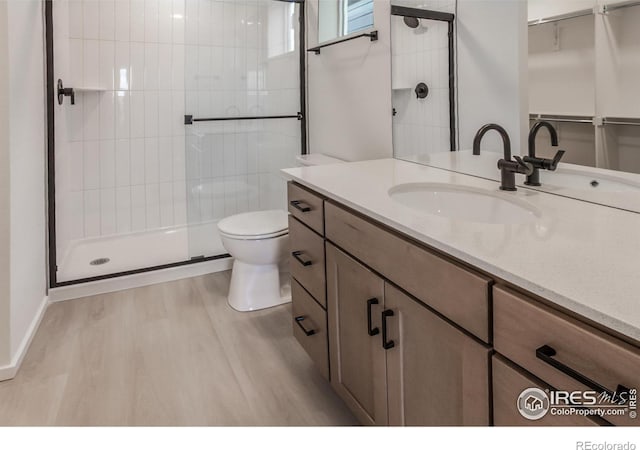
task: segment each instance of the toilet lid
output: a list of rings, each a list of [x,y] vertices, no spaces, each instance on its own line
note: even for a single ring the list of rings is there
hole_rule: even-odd
[[[288,213],[283,210],[269,210],[264,211],[244,213],[228,217],[222,220],[218,224],[218,228],[223,234],[238,236],[263,236],[276,234],[288,230]]]

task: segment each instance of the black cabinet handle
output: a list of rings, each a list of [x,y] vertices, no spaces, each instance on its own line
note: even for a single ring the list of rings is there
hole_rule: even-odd
[[[379,334],[379,329],[378,327],[374,328],[372,328],[372,305],[376,305],[380,303],[379,302],[378,300],[374,298],[367,300],[367,327],[368,335],[370,336],[374,336],[378,334]]]
[[[303,202],[298,200],[290,201],[290,205],[295,208],[304,213],[309,212],[313,209],[307,204]]]
[[[292,251],[292,256],[303,266],[307,267],[312,265],[312,261],[302,259],[301,256],[304,253],[301,251],[294,251],[293,253]]]
[[[315,334],[317,332],[314,330],[307,330],[302,323],[306,318],[305,316],[296,316],[295,319],[296,323],[305,334],[307,336],[311,336]]]
[[[556,354],[556,350],[548,345],[544,345],[536,350],[536,357],[551,366],[577,381],[600,393],[605,393],[612,397],[617,393],[628,392],[630,389],[619,384],[616,392],[612,392],[605,387],[568,366],[553,358]]]
[[[383,349],[387,350],[395,347],[395,344],[393,340],[387,341],[387,317],[391,317],[394,316],[394,312],[391,310],[386,310],[382,312],[382,333]]]

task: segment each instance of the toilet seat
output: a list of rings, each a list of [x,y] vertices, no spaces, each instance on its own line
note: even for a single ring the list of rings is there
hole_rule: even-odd
[[[269,210],[254,212],[244,213],[225,218],[218,223],[218,228],[221,235],[231,239],[246,240],[260,240],[276,238],[288,234],[288,213],[283,210]]]

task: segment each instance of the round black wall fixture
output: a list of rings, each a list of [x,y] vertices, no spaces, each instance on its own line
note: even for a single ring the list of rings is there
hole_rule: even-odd
[[[421,82],[416,86],[415,91],[416,95],[418,99],[423,99],[427,97],[429,92],[429,88],[428,87],[425,83]]]

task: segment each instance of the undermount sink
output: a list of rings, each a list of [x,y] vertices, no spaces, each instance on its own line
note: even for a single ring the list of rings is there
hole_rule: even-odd
[[[532,222],[541,216],[539,212],[534,206],[516,198],[506,198],[507,194],[502,194],[491,191],[450,184],[434,183],[408,183],[395,186],[389,190],[389,196],[398,203],[418,211],[433,215],[465,221],[490,224],[520,224]]]
[[[587,172],[582,172],[578,170],[565,169],[559,168],[557,171],[540,173],[543,186],[571,189],[593,192],[606,193],[633,192],[640,193],[640,183],[636,183],[632,181],[612,176],[591,174]]]

